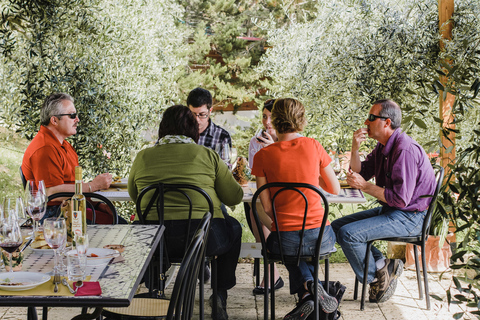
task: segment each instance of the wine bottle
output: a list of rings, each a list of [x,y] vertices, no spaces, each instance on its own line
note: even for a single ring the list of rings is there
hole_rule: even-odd
[[[86,217],[86,199],[82,192],[82,167],[76,165],[75,170],[75,193],[71,199],[72,213],[72,224],[71,226],[73,234],[85,235],[87,230]]]

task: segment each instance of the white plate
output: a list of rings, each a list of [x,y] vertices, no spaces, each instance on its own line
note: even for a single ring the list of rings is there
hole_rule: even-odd
[[[45,254],[45,253],[48,254],[52,254],[52,255],[54,254],[54,250],[52,249],[36,249],[32,248],[29,246],[28,248],[35,252]]]
[[[88,248],[87,253],[87,266],[94,266],[108,263],[111,259],[119,256],[121,254],[116,250],[115,250],[104,248]],[[77,254],[76,250],[72,250],[67,253],[68,254]],[[94,254],[98,256],[99,257],[93,257],[90,255]]]
[[[111,184],[111,187],[122,188],[126,188],[128,184],[128,178],[123,178],[122,177],[121,182],[119,182],[115,183],[115,182]]]
[[[32,272],[14,272],[12,273],[8,272],[0,273],[0,289],[8,291],[19,291],[28,290],[36,287],[50,280],[52,278],[47,275],[42,273]],[[14,283],[9,285],[5,283]]]

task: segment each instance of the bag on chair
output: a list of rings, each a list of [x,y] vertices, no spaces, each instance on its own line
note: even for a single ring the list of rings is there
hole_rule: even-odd
[[[328,293],[332,296],[336,298],[338,302],[338,306],[340,303],[347,288],[338,281],[329,281],[328,288]],[[341,314],[337,306],[337,310],[333,312],[328,314],[324,313],[322,309],[320,307],[319,317],[320,315],[319,319],[336,320],[340,318]],[[306,319],[309,320],[313,320],[315,317],[313,313]],[[324,285],[324,283],[322,280],[322,285]]]

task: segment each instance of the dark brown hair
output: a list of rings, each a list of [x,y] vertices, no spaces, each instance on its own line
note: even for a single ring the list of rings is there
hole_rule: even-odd
[[[192,138],[197,144],[199,137],[199,128],[197,120],[195,115],[186,106],[180,105],[175,105],[168,108],[164,111],[162,119],[160,123],[158,133],[159,139],[167,135],[183,135]]]

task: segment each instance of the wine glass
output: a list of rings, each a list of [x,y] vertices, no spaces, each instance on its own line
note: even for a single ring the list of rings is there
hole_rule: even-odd
[[[23,239],[16,215],[12,211],[8,210],[4,210],[1,214],[0,221],[0,247],[9,254],[9,258],[10,272],[13,272],[12,253],[16,251],[21,245],[23,243]]]
[[[26,208],[29,215],[34,221],[34,234],[39,231],[39,222],[43,217],[45,213],[48,201],[47,198],[45,185],[43,180],[39,181],[37,185],[34,180],[28,180],[26,186],[25,196],[26,202]]]
[[[231,150],[230,145],[227,140],[224,140],[221,144],[217,144],[216,149],[215,151],[219,154],[221,159],[226,163],[230,170],[231,168]]]
[[[23,201],[21,197],[5,197],[4,202],[4,210],[7,211],[11,215],[15,216],[20,226],[24,224],[25,223],[27,219],[25,213]]]
[[[54,250],[54,274],[57,274],[59,269],[57,249],[61,248],[66,242],[67,234],[66,227],[66,223],[64,218],[47,218],[44,222],[43,231],[45,240],[50,247]]]

